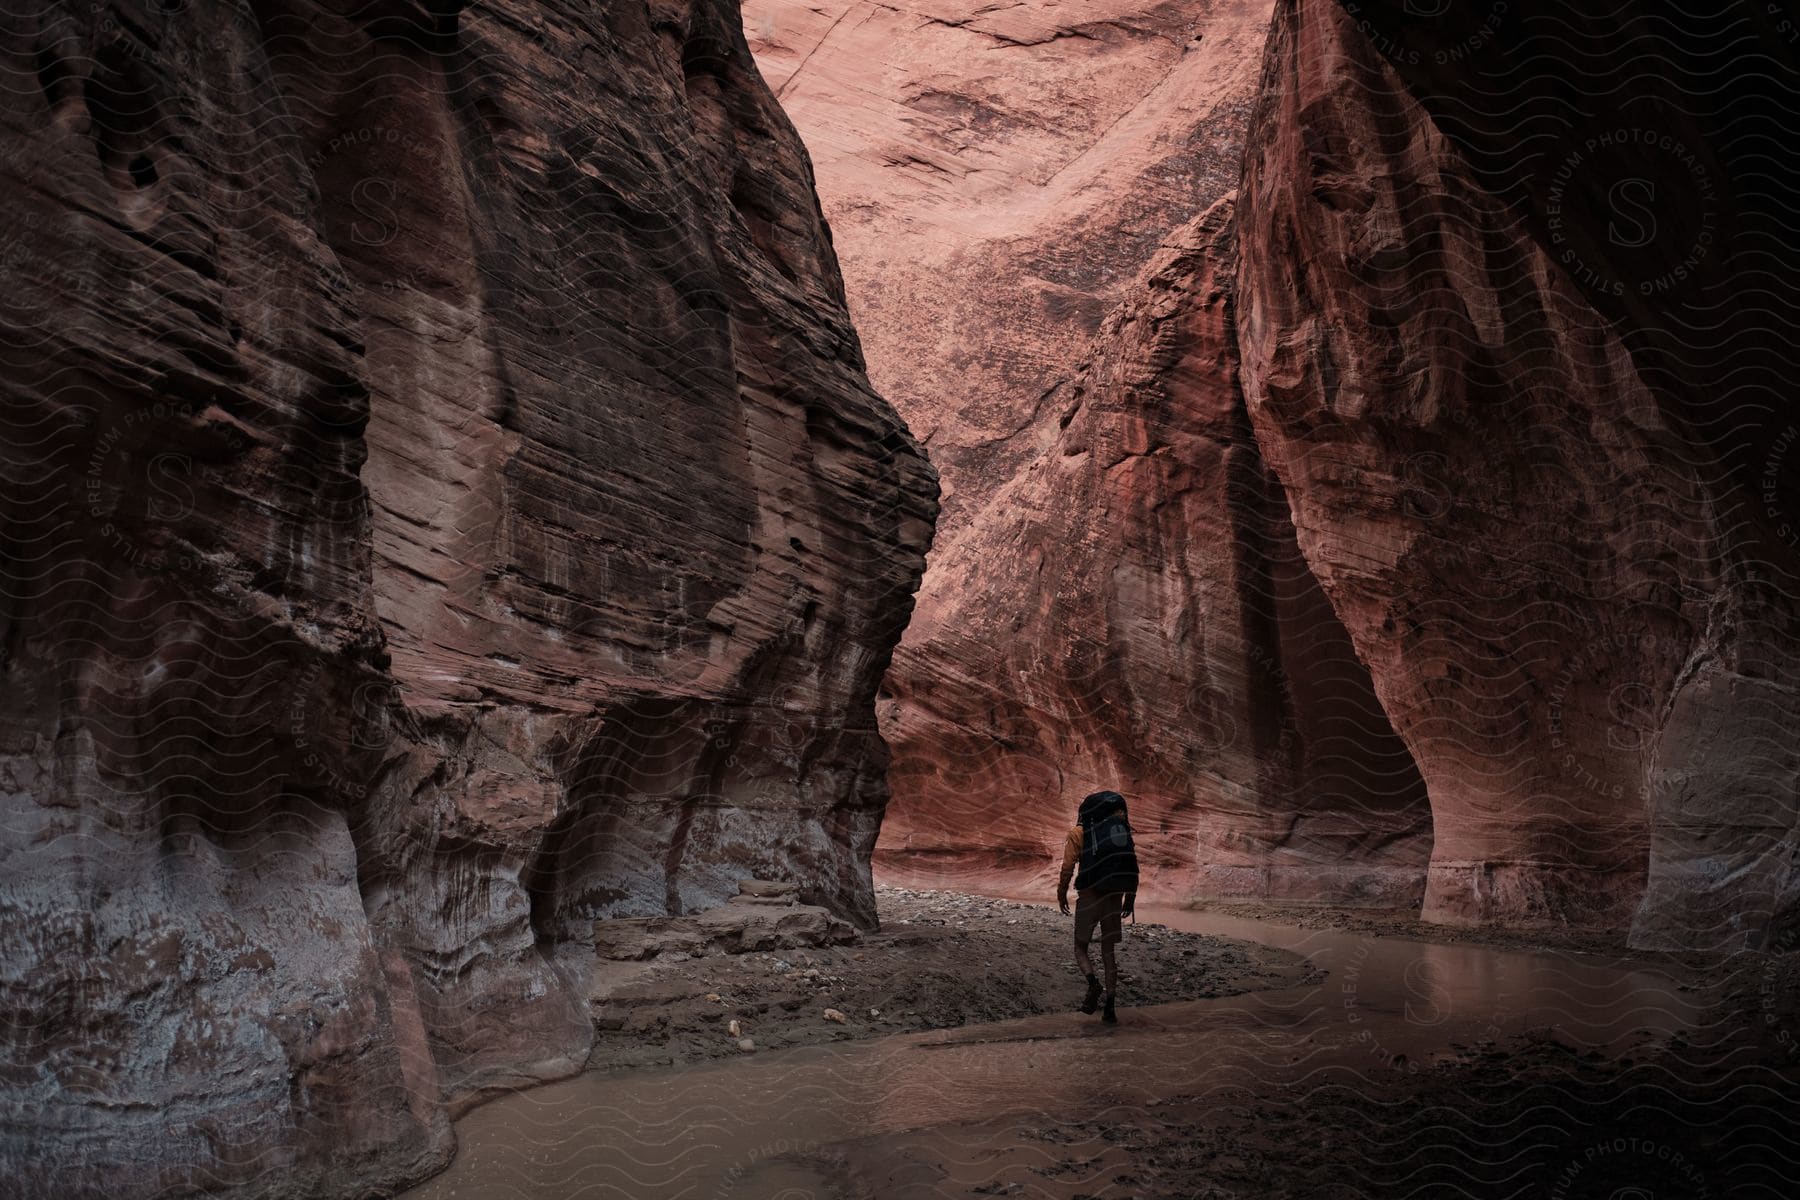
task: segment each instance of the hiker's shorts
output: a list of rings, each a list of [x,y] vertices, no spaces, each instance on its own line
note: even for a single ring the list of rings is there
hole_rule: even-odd
[[[1074,941],[1081,946],[1092,942],[1095,925],[1099,926],[1101,943],[1117,943],[1122,937],[1122,912],[1123,894],[1115,892],[1096,894],[1079,892],[1074,912]]]

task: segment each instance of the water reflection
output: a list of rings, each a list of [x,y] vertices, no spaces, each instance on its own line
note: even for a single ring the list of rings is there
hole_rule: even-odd
[[[449,1197],[683,1197],[858,1194],[851,1164],[831,1147],[845,1139],[929,1129],[954,1139],[960,1129],[1003,1116],[1052,1140],[1061,1122],[1116,1104],[1136,1112],[1172,1096],[1237,1097],[1240,1089],[1353,1084],[1371,1068],[1414,1070],[1481,1041],[1546,1027],[1572,1042],[1606,1048],[1672,1032],[1695,1020],[1697,1000],[1657,972],[1582,956],[1420,943],[1178,911],[1146,909],[1141,920],[1293,950],[1328,972],[1321,981],[1298,988],[1127,1011],[1114,1030],[1072,1012],[858,1043],[780,1051],[679,1069],[589,1075],[504,1098],[459,1120],[460,1151],[450,1171],[407,1194],[415,1200]],[[944,1182],[942,1165],[921,1161],[914,1171],[927,1193]],[[969,1145],[956,1161],[981,1163],[981,1146]]]

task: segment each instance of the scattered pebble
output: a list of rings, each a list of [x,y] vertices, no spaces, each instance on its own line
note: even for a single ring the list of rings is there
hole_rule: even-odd
[[[1041,905],[915,891],[912,903],[900,901],[907,893],[882,889],[882,943],[831,948],[794,947],[736,955],[697,957],[680,965],[665,959],[652,969],[657,995],[687,985],[683,1000],[621,998],[601,1015],[619,1020],[601,1025],[594,1063],[608,1067],[649,1065],[792,1045],[970,1024],[1068,1008],[1073,977],[1066,953],[1066,924]],[[1229,944],[1166,929],[1145,927],[1141,948],[1134,946],[1121,966],[1126,989],[1149,1004],[1235,991],[1260,980],[1237,978],[1243,965]],[[853,1031],[848,1026],[851,1012],[864,1014]],[[888,1008],[910,1002],[924,1009]]]

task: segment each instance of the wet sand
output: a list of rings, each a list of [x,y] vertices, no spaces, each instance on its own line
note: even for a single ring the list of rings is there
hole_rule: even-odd
[[[1800,1161],[1789,1125],[1800,1118],[1788,1062],[1767,1053],[1793,1021],[1792,973],[1781,960],[1746,955],[1706,973],[1615,956],[1417,941],[1366,929],[1307,928],[1216,913],[1146,910],[1140,918],[1203,937],[1248,940],[1311,965],[1262,990],[1125,1009],[1116,1028],[1070,1010],[739,1055],[695,1065],[601,1071],[494,1101],[459,1120],[460,1153],[450,1170],[410,1197],[801,1197],[1422,1195],[1611,1196],[1649,1170],[1658,1173],[1651,1195],[1756,1195],[1765,1181],[1781,1182],[1779,1150]],[[948,906],[968,931],[1017,936],[1017,911],[984,903]],[[1056,963],[1066,1004],[1079,993],[1073,968]],[[1149,944],[1144,926],[1121,950],[1126,964]]]

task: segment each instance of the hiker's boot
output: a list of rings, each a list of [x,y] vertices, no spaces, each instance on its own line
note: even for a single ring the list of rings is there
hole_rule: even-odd
[[[1095,975],[1089,974],[1087,978],[1087,991],[1084,999],[1080,1007],[1080,1011],[1087,1014],[1093,1014],[1098,1007],[1100,998],[1102,994],[1102,986]]]
[[[1104,1000],[1104,1007],[1102,1013],[1102,1019],[1105,1023],[1116,1024],[1117,1020],[1114,1007],[1115,999],[1112,993],[1106,993]]]

